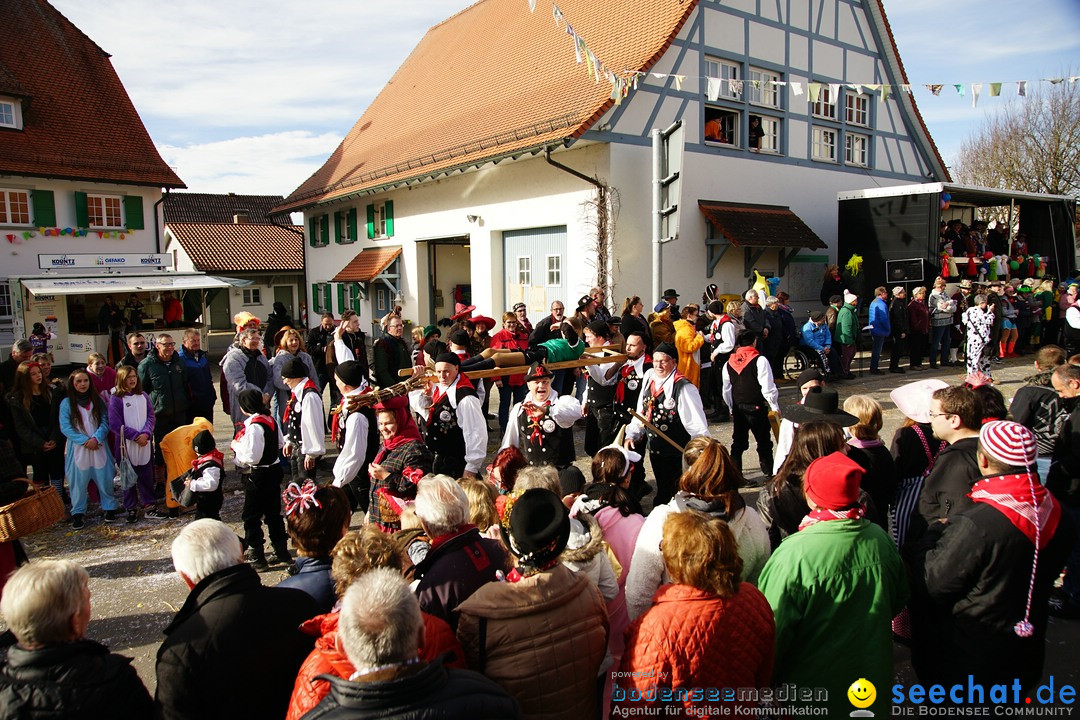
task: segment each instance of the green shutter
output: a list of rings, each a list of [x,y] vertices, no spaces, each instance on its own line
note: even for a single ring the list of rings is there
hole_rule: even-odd
[[[74,195],[76,215],[76,225],[80,228],[85,228],[89,227],[89,217],[87,199],[87,194],[82,192],[75,192]]]
[[[384,205],[385,207],[385,211],[386,237],[394,237],[394,227],[393,204],[393,200],[387,200]]]
[[[56,226],[56,218],[54,196],[53,192],[49,190],[31,190],[31,199],[33,211],[33,224],[38,227]]]
[[[320,218],[320,224],[321,232],[319,242],[320,246],[325,246],[329,244],[329,217],[327,214],[323,214]]]
[[[341,216],[340,212],[335,212],[333,216],[334,218],[334,242],[339,244],[342,242],[341,233]]]
[[[338,306],[337,312],[339,314],[348,308],[345,307],[345,287],[343,282],[337,286]]]
[[[375,239],[375,208],[374,204],[369,204],[366,206],[367,226],[366,230],[368,239]]]
[[[350,242],[356,241],[358,238],[358,214],[356,208],[351,208],[348,212],[348,219],[347,224]]]
[[[332,301],[332,295],[331,284],[328,282],[323,284],[321,288],[323,300],[323,312],[333,312]]]
[[[123,201],[125,217],[125,228],[132,230],[140,230],[145,229],[143,209],[143,198],[140,196],[124,196]]]
[[[320,313],[322,312],[321,299],[321,286],[317,283],[312,283],[311,288],[311,303],[315,312]]]
[[[318,219],[313,215],[309,220],[309,245],[313,247],[317,247],[317,225]]]
[[[352,283],[352,287],[353,305],[352,309],[359,315],[361,314],[360,283]]]

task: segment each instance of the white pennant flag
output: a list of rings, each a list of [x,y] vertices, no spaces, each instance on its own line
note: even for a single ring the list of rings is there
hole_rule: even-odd
[[[974,109],[977,105],[978,100],[982,87],[982,83],[971,83],[972,99],[972,106]]]
[[[721,78],[707,77],[707,88],[706,92],[708,101],[716,101],[719,97],[721,86]]]
[[[1018,81],[1018,96],[1022,97],[1026,96],[1027,85],[1027,81]]]
[[[559,27],[559,23],[563,16],[562,12],[557,6],[553,4],[553,16],[556,26]]]
[[[857,94],[862,94],[862,85],[855,83],[849,83],[845,86],[850,89]]]
[[[840,83],[829,83],[828,87],[830,91],[830,101],[835,103],[839,97],[841,85]]]
[[[684,75],[674,75],[676,90],[681,91],[685,77]]]
[[[792,90],[793,96],[801,96],[803,93],[802,83],[798,82],[792,81],[788,83]]]
[[[534,12],[535,10],[536,4],[536,0],[528,0],[528,4],[529,6],[530,12]]]

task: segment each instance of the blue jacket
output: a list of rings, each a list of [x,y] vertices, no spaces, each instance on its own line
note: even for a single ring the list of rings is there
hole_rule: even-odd
[[[888,337],[891,333],[891,327],[887,302],[880,297],[876,297],[870,305],[869,312],[869,322],[872,327],[871,334],[876,337]]]
[[[217,399],[217,393],[213,380],[208,357],[205,351],[200,350],[191,355],[182,345],[177,351],[177,355],[183,359],[186,367],[189,396],[196,406],[201,407],[213,404]]]
[[[331,611],[337,600],[334,583],[330,575],[331,565],[331,559],[307,557],[297,557],[295,562],[299,570],[297,574],[289,577],[279,583],[277,587],[291,588],[303,591],[312,597],[320,607],[320,612],[327,613]]]
[[[802,344],[819,351],[823,351],[826,347],[830,347],[832,343],[831,334],[826,323],[819,326],[812,321],[807,321],[802,328]]]

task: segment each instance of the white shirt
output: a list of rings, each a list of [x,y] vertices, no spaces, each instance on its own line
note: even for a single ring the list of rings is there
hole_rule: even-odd
[[[778,397],[778,391],[775,385],[770,364],[763,356],[759,355],[762,361],[754,360],[757,366],[757,378],[762,394],[772,411],[779,412]],[[725,402],[729,408],[734,408],[732,400],[732,385],[729,368],[729,364],[725,364],[723,371],[723,385],[722,394]]]
[[[300,451],[307,457],[314,459],[320,457],[326,453],[325,444],[325,432],[323,410],[321,396],[318,392],[303,393],[304,383],[300,383],[291,391],[290,404],[296,399],[300,399],[301,427]],[[285,447],[296,448],[290,439],[286,439]]]
[[[221,475],[222,469],[216,466],[209,466],[203,470],[200,477],[191,479],[189,483],[189,489],[193,492],[211,492],[217,490],[220,485]]]
[[[619,376],[618,372],[613,373],[609,378],[607,373],[614,368],[619,366],[618,362],[609,363],[586,365],[583,368],[590,378],[597,384],[601,386],[611,386],[617,383]],[[585,391],[582,395],[581,402],[582,406],[588,403],[588,383],[586,383]]]
[[[333,468],[333,486],[341,487],[353,481],[361,469],[367,454],[367,441],[370,428],[368,419],[362,412],[348,412],[345,408],[349,398],[362,394],[368,387],[365,382],[362,387],[351,390],[342,397],[342,419],[344,430],[344,441]]]
[[[1069,326],[1080,330],[1080,306],[1074,305],[1066,309],[1065,319]]]
[[[548,408],[548,415],[560,428],[569,428],[573,426],[574,422],[582,417],[581,403],[575,398],[571,396],[559,396],[556,391],[550,390],[547,399],[550,404]],[[510,447],[521,447],[521,439],[518,426],[518,419],[522,411],[522,407],[527,401],[539,406],[542,402],[530,391],[524,401],[514,405],[510,413],[500,450]]]
[[[486,453],[488,431],[480,400],[477,396],[470,395],[463,398],[458,403],[456,389],[461,377],[460,373],[449,386],[438,385],[441,392],[446,396],[449,403],[455,410],[458,424],[462,429],[466,448],[465,452],[466,472],[478,474]],[[414,411],[426,418],[433,400],[420,388],[409,393],[410,404]]]
[[[254,416],[248,416],[244,421],[244,432],[239,440],[235,439],[231,442],[231,448],[234,453],[234,461],[237,467],[250,467],[255,465],[261,460],[264,450],[264,433],[260,428],[252,427]],[[282,443],[279,431],[278,436],[278,447],[280,450]]]
[[[691,438],[708,434],[708,424],[698,389],[691,383],[686,383],[678,394],[677,414],[684,428]],[[657,376],[654,368],[646,372],[642,381],[642,390],[639,396],[636,411],[643,415],[644,404],[650,396],[653,383],[660,383],[666,399],[672,397],[674,380],[676,373],[672,371],[662,382]],[[635,417],[626,428],[626,437],[636,442],[645,434],[644,426],[639,418]]]
[[[720,343],[712,354],[714,360],[717,354],[730,353],[734,351],[738,327],[736,322],[733,318],[731,322],[724,323],[720,330]]]

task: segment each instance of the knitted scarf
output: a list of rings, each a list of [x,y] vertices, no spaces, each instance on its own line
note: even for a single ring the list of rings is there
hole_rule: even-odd
[[[849,508],[836,510],[817,508],[811,511],[799,524],[798,531],[801,531],[813,525],[823,522],[836,520],[857,519],[863,518],[866,512],[865,508],[862,504],[858,504]]]

